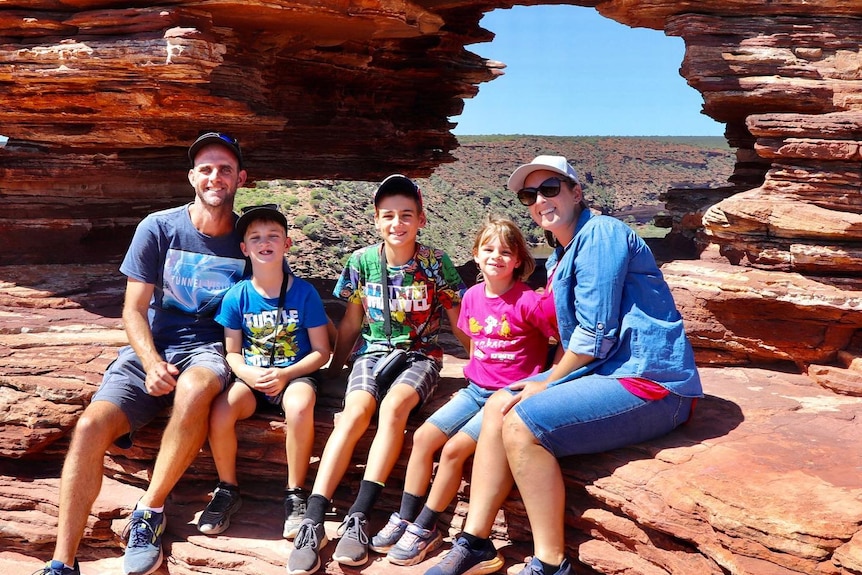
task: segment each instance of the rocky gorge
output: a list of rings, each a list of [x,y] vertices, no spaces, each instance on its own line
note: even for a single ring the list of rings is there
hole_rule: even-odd
[[[32,572],[50,555],[56,522],[59,469],[71,429],[124,336],[118,315],[124,285],[111,262],[143,214],[187,199],[183,149],[201,127],[217,124],[243,136],[255,178],[375,179],[396,170],[422,175],[451,160],[456,144],[448,118],[503,66],[468,53],[464,46],[491,37],[477,25],[483,12],[513,4],[487,1],[302,3],[216,0],[117,3],[110,0],[8,0],[0,4],[0,131],[10,139],[0,151],[0,454],[0,566],[15,575]],[[663,267],[695,347],[707,391],[691,423],[663,439],[606,454],[566,460],[568,543],[579,573],[862,574],[862,504],[860,395],[862,123],[862,1],[596,0],[578,3],[626,25],[652,28],[684,39],[687,48],[680,72],[704,98],[703,112],[722,123],[736,160],[726,186],[667,190],[663,198],[673,235],[697,246],[695,258],[671,259]],[[241,427],[249,505],[233,531],[214,539],[200,536],[189,523],[213,486],[213,464],[204,450],[172,497],[164,573],[281,573],[289,545],[272,534],[283,462],[279,422],[257,417]],[[80,557],[86,573],[116,572],[122,524],[147,478],[158,442],[158,421],[135,450],[110,453],[102,496],[93,510]],[[495,533],[513,570],[530,551],[528,525],[514,491],[500,516]],[[318,413],[318,439],[323,442],[340,405],[335,381]],[[439,399],[458,386],[463,358],[452,346]],[[445,520],[456,534],[470,500],[467,481]],[[335,505],[344,505],[361,468],[348,475]],[[384,504],[392,505],[405,460],[403,456]],[[377,560],[360,570],[372,574],[390,569]]]

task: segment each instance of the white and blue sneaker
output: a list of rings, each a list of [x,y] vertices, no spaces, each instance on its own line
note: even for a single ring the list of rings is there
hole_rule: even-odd
[[[406,530],[408,522],[400,517],[399,512],[392,512],[387,523],[371,540],[370,548],[377,553],[386,554],[394,547]]]
[[[163,553],[161,541],[165,526],[165,520],[164,513],[147,510],[135,510],[130,517],[129,522],[124,530],[123,535],[127,540],[124,558],[124,575],[148,575],[155,571],[161,564],[163,560]]]

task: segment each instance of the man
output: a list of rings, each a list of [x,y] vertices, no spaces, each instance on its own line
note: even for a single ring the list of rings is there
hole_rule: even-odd
[[[148,215],[139,225],[119,271],[128,277],[122,317],[129,342],[105,373],[102,384],[75,427],[61,477],[57,542],[52,560],[44,568],[41,575],[80,575],[76,555],[92,506],[100,491],[104,465],[104,454],[113,442],[124,448],[131,447],[134,433],[168,406],[173,406],[155,463],[150,484],[132,514],[124,535],[128,536],[124,562],[125,575],[149,575],[162,563],[161,539],[165,526],[164,505],[169,493],[196,456],[206,437],[210,403],[227,386],[230,370],[224,359],[223,328],[212,319],[224,292],[242,277],[245,263],[235,231],[234,196],[246,179],[240,147],[235,138],[212,131],[199,137],[187,152],[192,165],[187,176],[196,193],[192,203]]]

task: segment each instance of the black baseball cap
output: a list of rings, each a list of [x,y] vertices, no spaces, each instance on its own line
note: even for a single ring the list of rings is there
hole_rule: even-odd
[[[389,196],[401,194],[411,196],[416,199],[420,212],[423,208],[423,201],[420,189],[417,184],[405,176],[400,174],[393,174],[384,179],[374,193],[373,200],[374,206],[377,207],[381,198]]]
[[[286,232],[288,228],[287,220],[285,216],[279,209],[277,204],[263,204],[261,205],[249,206],[242,208],[241,215],[238,219],[235,226],[239,237],[243,238],[248,227],[252,222],[259,219],[263,219],[276,222],[283,226]]]
[[[239,143],[236,138],[221,132],[208,132],[199,136],[190,147],[188,151],[188,156],[193,168],[195,157],[200,149],[207,145],[214,144],[219,144],[231,151],[237,159],[239,169],[243,169],[243,159]]]

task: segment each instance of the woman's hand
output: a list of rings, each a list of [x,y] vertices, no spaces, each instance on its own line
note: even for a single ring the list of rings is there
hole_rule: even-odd
[[[514,395],[501,407],[501,411],[504,415],[509,412],[514,405],[521,401],[546,389],[548,384],[548,380],[542,381],[523,381],[517,382],[509,386],[509,389],[516,390],[520,390],[520,392]]]

